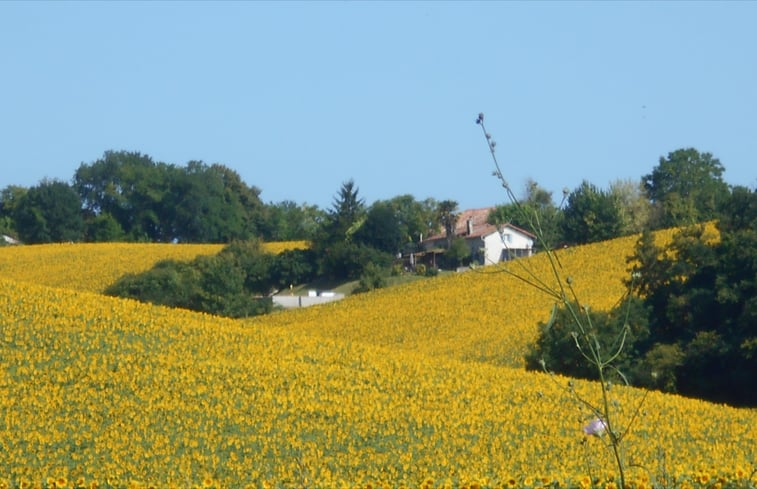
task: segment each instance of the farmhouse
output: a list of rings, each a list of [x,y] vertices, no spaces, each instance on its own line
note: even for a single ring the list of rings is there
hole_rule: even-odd
[[[493,207],[464,210],[458,214],[454,232],[455,237],[464,239],[470,250],[473,261],[481,265],[489,265],[519,257],[532,255],[535,237],[532,233],[508,223],[500,226],[491,225],[487,222],[488,216]],[[420,243],[426,252],[432,252],[443,249],[446,245],[447,239],[444,231],[427,238]]]

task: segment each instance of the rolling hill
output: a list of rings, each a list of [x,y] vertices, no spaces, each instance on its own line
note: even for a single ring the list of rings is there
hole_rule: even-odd
[[[92,245],[69,245],[67,253],[53,260],[42,246],[34,248],[45,257],[33,283],[8,268],[7,248],[0,249],[0,413],[0,481],[10,487],[432,487],[612,487],[612,463],[600,437],[586,437],[581,429],[591,417],[569,390],[591,399],[599,393],[596,384],[522,370],[522,353],[536,336],[536,323],[548,317],[551,300],[506,272],[487,270],[425,280],[351,297],[337,303],[238,321],[103,296],[80,283],[103,281],[113,260],[92,257],[110,254],[138,256],[127,248],[95,251]],[[748,486],[757,456],[757,412],[631,388],[614,387],[610,395],[621,422],[634,421],[624,443],[632,484],[639,489],[662,483],[678,487]],[[635,237],[558,251],[562,275],[570,276],[579,296],[594,308],[610,308],[623,292],[622,280]],[[550,277],[543,255],[509,264],[517,271]]]

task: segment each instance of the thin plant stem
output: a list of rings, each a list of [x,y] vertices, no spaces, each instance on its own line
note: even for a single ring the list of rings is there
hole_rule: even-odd
[[[579,402],[585,406],[599,419],[608,435],[608,441],[603,443],[611,450],[619,476],[620,488],[625,489],[625,465],[621,448],[621,443],[625,435],[636,420],[648,393],[645,394],[624,431],[616,430],[609,395],[609,382],[606,374],[608,370],[616,373],[628,384],[626,378],[614,364],[625,347],[629,330],[628,323],[630,312],[630,304],[626,311],[623,327],[616,337],[606,355],[602,349],[593,327],[589,308],[581,304],[570,277],[562,278],[563,268],[557,255],[546,240],[538,212],[530,212],[514,194],[504,175],[495,151],[496,144],[486,130],[482,112],[475,121],[481,126],[494,166],[493,175],[497,178],[504,189],[509,201],[533,231],[538,244],[546,256],[555,285],[549,285],[546,280],[540,277],[521,260],[515,260],[519,270],[515,271],[508,267],[503,267],[505,272],[551,297],[565,308],[578,331],[574,335],[576,346],[586,361],[596,369],[601,391],[601,401],[598,407],[582,397],[571,387],[570,392]]]

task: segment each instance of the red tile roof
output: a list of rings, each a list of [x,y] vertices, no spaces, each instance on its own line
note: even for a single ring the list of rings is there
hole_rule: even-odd
[[[455,236],[459,237],[470,238],[485,236],[497,231],[497,226],[487,223],[489,213],[495,208],[493,207],[485,207],[487,208],[470,209],[461,211],[458,216],[455,228]],[[425,239],[424,241],[430,241],[443,239],[447,238],[443,229],[439,232],[434,234]],[[533,239],[535,237],[532,233],[511,224],[507,224],[507,226]],[[469,233],[468,225],[469,221],[471,228]]]
[[[455,228],[455,236],[472,237],[478,237],[486,235],[496,231],[496,227],[487,223],[488,216],[493,207],[472,209],[461,211],[457,216],[457,220]],[[433,240],[442,239],[446,237],[444,230],[439,230],[441,231],[428,237],[427,240]],[[471,233],[468,232],[468,224],[469,220],[471,224]]]

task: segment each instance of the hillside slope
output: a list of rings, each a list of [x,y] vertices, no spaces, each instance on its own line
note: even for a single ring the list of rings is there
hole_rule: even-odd
[[[311,334],[337,339],[364,342],[375,345],[463,360],[471,360],[516,367],[524,366],[523,356],[529,344],[537,338],[539,324],[549,318],[554,302],[550,297],[497,267],[488,267],[451,276],[439,277],[350,297],[340,302],[254,318],[250,324],[284,328],[288,331]],[[606,242],[557,250],[561,267],[558,272],[563,280],[570,278],[580,300],[594,309],[606,310],[616,305],[626,291],[622,281],[629,278],[627,259],[632,254],[638,236],[631,236]],[[536,277],[552,287],[556,286],[546,255],[539,255],[510,262],[503,266],[520,276]],[[658,239],[664,242],[670,239],[672,231],[658,233]]]
[[[105,482],[125,487],[129,481],[188,487],[193,483],[219,487],[307,486],[314,487],[420,486],[425,481],[437,486],[463,487],[470,483],[505,487],[579,481],[586,473],[588,452],[593,473],[603,477],[611,470],[599,439],[584,440],[581,428],[589,416],[565,392],[566,379],[398,349],[312,335],[298,328],[267,327],[81,292],[0,280],[0,406],[4,421],[0,425],[0,477],[12,485],[46,478]],[[666,470],[677,477],[713,477],[721,473],[746,475],[757,454],[757,411],[735,409],[652,392],[627,442],[628,455],[655,473],[658,449],[666,453]],[[629,421],[643,393],[618,387],[612,394],[622,419]],[[649,482],[649,473],[635,468],[631,477],[641,485]],[[589,397],[597,386],[576,381],[578,391]]]

